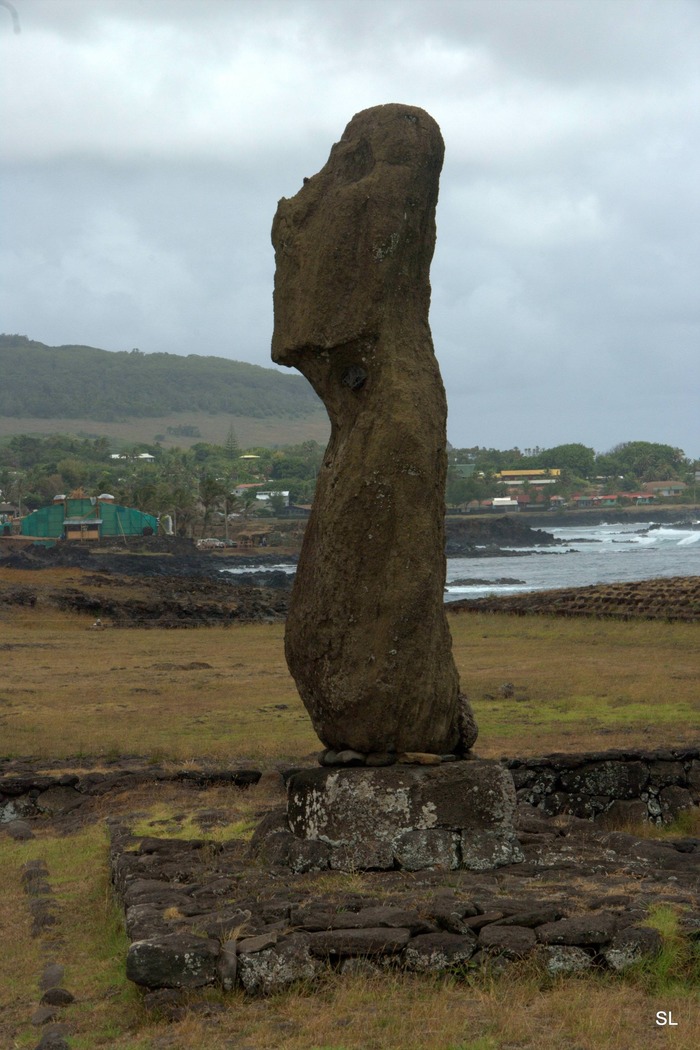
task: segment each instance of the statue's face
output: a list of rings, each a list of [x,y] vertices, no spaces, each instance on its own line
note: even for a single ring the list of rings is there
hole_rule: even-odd
[[[327,165],[292,198],[281,200],[273,223],[272,238],[276,254],[274,360],[289,364],[294,351],[306,346],[327,349],[379,331],[386,304],[410,280],[412,297],[421,297],[421,282],[428,288],[428,270],[434,242],[434,214],[443,143],[437,125],[422,111],[389,105],[357,115],[332,150]]]

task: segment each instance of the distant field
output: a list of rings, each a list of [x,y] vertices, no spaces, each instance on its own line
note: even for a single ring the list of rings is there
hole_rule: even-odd
[[[330,425],[325,411],[321,409],[303,418],[288,419],[236,416],[195,412],[159,417],[131,418],[122,422],[105,422],[88,419],[59,419],[0,417],[0,440],[18,434],[31,434],[41,436],[58,433],[93,438],[104,436],[112,440],[115,448],[136,443],[154,443],[157,434],[166,435],[162,446],[187,448],[199,441],[223,445],[232,424],[241,447],[245,448],[297,444],[312,439],[324,445],[330,432]],[[167,426],[196,426],[202,436],[192,437],[167,435]]]

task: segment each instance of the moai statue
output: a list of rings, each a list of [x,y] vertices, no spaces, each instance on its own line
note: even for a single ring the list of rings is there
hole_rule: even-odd
[[[275,362],[298,368],[326,405],[332,427],[301,552],[287,623],[285,645],[288,665],[320,739],[331,750],[350,748],[365,753],[418,751],[440,753],[468,751],[477,734],[466,699],[461,697],[445,612],[444,495],[446,472],[446,398],[429,330],[429,269],[435,245],[435,212],[444,147],[438,124],[420,108],[390,103],[355,115],[323,168],[293,198],[280,200],[271,233],[276,256],[272,356]]]

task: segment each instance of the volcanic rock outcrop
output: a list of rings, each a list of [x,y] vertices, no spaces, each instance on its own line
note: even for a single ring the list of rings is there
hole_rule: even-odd
[[[286,629],[286,660],[320,739],[331,749],[353,748],[361,752],[467,750],[477,733],[459,686],[443,604],[444,578],[444,491],[446,468],[446,400],[428,324],[430,297],[429,269],[435,243],[435,211],[444,147],[438,124],[422,109],[392,103],[366,110],[354,116],[322,169],[293,198],[280,200],[271,233],[276,256],[272,355],[275,362],[300,369],[326,405],[332,427],[299,562]]]

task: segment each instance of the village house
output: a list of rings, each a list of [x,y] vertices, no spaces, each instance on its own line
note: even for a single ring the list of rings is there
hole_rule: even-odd
[[[653,481],[644,483],[642,487],[645,493],[663,497],[669,497],[683,494],[687,487],[686,483],[679,481]]]

